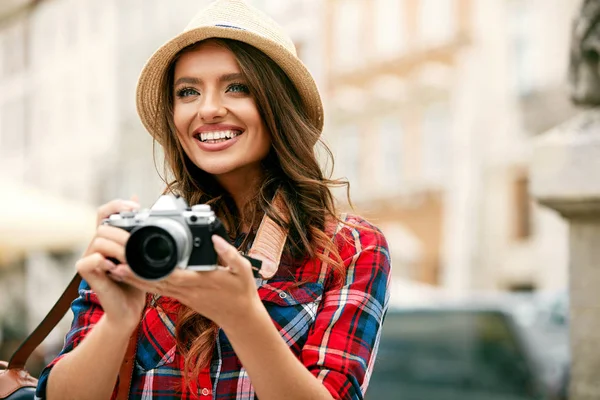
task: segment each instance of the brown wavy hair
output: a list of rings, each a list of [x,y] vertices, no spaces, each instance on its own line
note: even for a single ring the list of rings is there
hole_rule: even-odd
[[[180,195],[190,204],[209,203],[228,228],[230,236],[234,238],[238,236],[243,222],[251,227],[251,232],[246,236],[239,248],[246,249],[253,238],[262,218],[265,214],[290,232],[282,257],[299,262],[316,257],[326,263],[333,271],[334,281],[340,284],[345,276],[344,266],[336,247],[325,229],[331,224],[339,221],[334,197],[330,189],[334,187],[345,186],[349,201],[349,183],[345,180],[327,178],[321,169],[313,147],[314,143],[319,142],[333,171],[333,153],[319,138],[321,133],[308,117],[298,91],[283,70],[267,56],[256,48],[239,41],[224,39],[209,39],[232,51],[234,55],[272,140],[271,150],[262,163],[265,172],[264,177],[253,198],[242,211],[237,209],[232,199],[211,175],[195,166],[185,153],[177,137],[173,119],[173,85],[175,64],[181,55],[195,49],[199,43],[184,48],[172,61],[163,81],[163,102],[169,105],[167,115],[163,117],[164,131],[172,133],[163,139],[165,162],[163,179],[167,185],[165,192]],[[186,383],[210,363],[218,331],[216,324],[188,308],[182,306],[176,326],[177,345],[184,357],[184,378]],[[270,203],[276,191],[280,191],[289,211],[289,222],[280,216]]]

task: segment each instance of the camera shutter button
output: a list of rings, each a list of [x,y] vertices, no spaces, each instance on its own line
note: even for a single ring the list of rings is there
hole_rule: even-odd
[[[133,218],[135,216],[135,212],[131,211],[124,211],[119,214],[124,218]]]
[[[210,205],[206,204],[196,204],[198,205],[193,205],[191,208],[193,212],[210,212],[211,210]]]

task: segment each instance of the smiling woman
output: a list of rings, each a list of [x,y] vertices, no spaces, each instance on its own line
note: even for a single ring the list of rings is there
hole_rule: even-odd
[[[227,46],[226,42],[209,39],[182,51],[174,64],[173,78],[176,82],[173,86],[173,118],[179,142],[193,163],[208,174],[213,175],[222,187],[230,193],[236,193],[235,188],[230,187],[238,182],[254,182],[259,183],[262,179],[261,161],[267,156],[271,147],[271,139],[259,112],[258,107],[234,54]],[[239,210],[247,200],[243,197],[234,199]]]
[[[325,177],[313,152],[324,124],[320,95],[312,76],[298,58],[293,43],[275,22],[240,0],[219,0],[195,16],[185,31],[162,46],[148,61],[138,81],[137,106],[143,124],[165,151],[165,193],[181,196],[190,204],[208,204],[225,226],[232,243],[216,235],[211,238],[221,266],[208,272],[177,269],[158,281],[140,278],[128,267],[124,249],[130,233],[108,225],[98,226],[94,240],[76,266],[83,280],[79,297],[73,304],[74,321],[61,353],[42,373],[37,391],[38,398],[58,399],[98,398],[171,399],[217,398],[222,399],[362,399],[374,364],[388,299],[390,261],[387,243],[379,229],[357,216],[339,215],[330,188],[348,183]],[[136,341],[135,367],[129,392],[118,392],[117,378],[131,334]],[[277,255],[276,260],[265,258],[256,280],[249,261],[240,253]],[[99,217],[132,208],[132,204],[115,201],[100,208]]]

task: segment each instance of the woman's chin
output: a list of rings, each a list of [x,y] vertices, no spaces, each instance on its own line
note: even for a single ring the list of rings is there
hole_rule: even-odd
[[[208,162],[204,156],[202,162],[195,162],[195,165],[202,170],[207,173],[215,176],[232,174],[231,173],[237,169],[235,165],[230,162],[226,162],[222,161],[220,162]]]

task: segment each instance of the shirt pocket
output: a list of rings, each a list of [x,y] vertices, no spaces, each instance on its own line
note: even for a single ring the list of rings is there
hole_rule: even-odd
[[[147,309],[144,316],[139,334],[138,345],[136,351],[136,361],[140,369],[147,372],[154,369],[173,364],[175,357],[176,348],[175,329],[175,318],[167,313],[159,306],[154,306]]]
[[[278,282],[269,282],[264,284],[258,289],[259,295],[279,332],[291,349],[298,355],[307,339],[309,331],[315,321],[317,310],[323,295],[323,285],[315,282],[300,283],[285,281]]]

